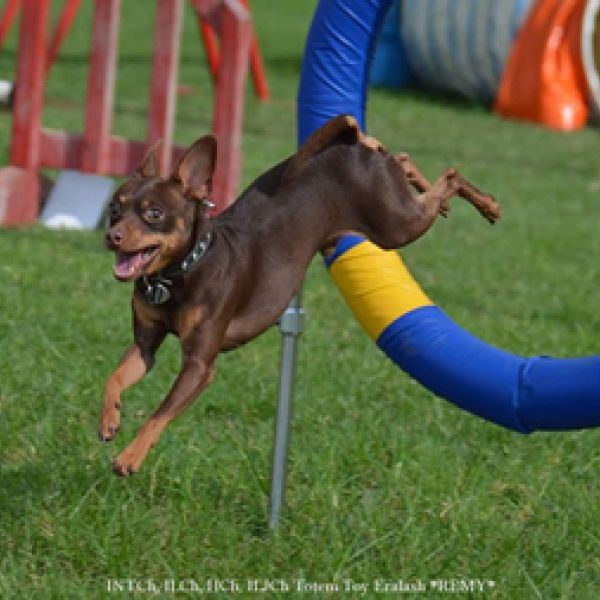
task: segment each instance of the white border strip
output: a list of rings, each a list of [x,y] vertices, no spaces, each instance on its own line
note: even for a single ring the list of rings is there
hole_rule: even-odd
[[[586,5],[583,18],[581,45],[582,57],[584,70],[590,94],[590,107],[593,119],[596,121],[600,120],[600,80],[594,58],[594,49],[593,45],[596,22],[600,26],[599,16],[600,6],[600,0],[589,0]]]

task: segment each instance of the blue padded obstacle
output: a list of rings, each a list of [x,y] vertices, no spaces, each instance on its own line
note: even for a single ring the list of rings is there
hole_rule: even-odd
[[[395,363],[435,394],[452,402],[461,408],[504,427],[523,433],[530,433],[537,430],[567,430],[600,426],[600,356],[566,359],[559,359],[540,356],[526,358],[509,353],[489,345],[461,328],[436,306],[427,306],[410,313],[394,322],[381,336],[377,344]]]
[[[365,112],[369,69],[379,31],[392,0],[363,0],[359,2],[347,0],[321,0],[318,5],[307,37],[297,101],[298,139],[300,144],[316,129],[333,117],[342,114],[353,115],[358,121],[361,128],[365,129]]]
[[[401,21],[400,0],[392,0],[391,6],[383,22],[380,37],[377,44],[371,67],[369,80],[371,85],[394,88],[398,89],[414,83],[415,78],[410,66],[405,45],[401,35]]]
[[[399,366],[430,390],[468,411],[505,427],[525,433],[537,430],[563,430],[600,426],[600,357],[557,359],[543,357],[523,358],[492,347],[463,330],[428,299],[407,272],[396,252],[386,252],[359,238],[344,239],[330,263],[330,272],[361,323],[383,351]],[[366,87],[374,43],[391,0],[321,0],[316,10],[307,41],[298,97],[298,139],[300,143],[313,131],[332,117],[342,113],[353,115],[365,130]]]
[[[357,235],[341,238],[333,255],[326,260],[327,267],[356,317],[379,347],[401,368],[429,390],[463,409],[504,427],[523,433],[530,433],[536,430],[566,430],[600,426],[600,356],[560,359],[539,356],[530,358],[521,357],[491,346],[462,329],[428,298],[412,277],[396,252],[383,250]]]

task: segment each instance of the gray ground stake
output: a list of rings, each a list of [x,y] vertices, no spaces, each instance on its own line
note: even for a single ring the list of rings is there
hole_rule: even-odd
[[[278,525],[285,498],[288,453],[291,421],[293,404],[293,392],[298,338],[304,327],[305,313],[301,306],[300,296],[294,296],[287,309],[281,317],[279,323],[282,339],[282,346],[280,370],[279,393],[275,425],[269,516],[269,529],[275,529]]]

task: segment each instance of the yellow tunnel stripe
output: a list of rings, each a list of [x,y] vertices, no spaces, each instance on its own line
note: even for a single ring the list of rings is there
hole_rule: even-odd
[[[335,260],[330,269],[330,273],[357,319],[372,339],[377,340],[380,334],[394,321],[403,315],[417,308],[433,304],[410,274],[396,251],[384,251],[369,241],[365,241],[351,248]]]

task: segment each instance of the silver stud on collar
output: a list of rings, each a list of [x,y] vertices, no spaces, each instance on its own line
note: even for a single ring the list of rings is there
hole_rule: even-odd
[[[190,270],[195,264],[205,253],[207,251],[211,241],[212,237],[211,233],[209,231],[204,239],[199,242],[194,248],[190,254],[183,260],[180,266],[181,271],[186,272]]]
[[[145,299],[152,305],[158,305],[167,302],[171,297],[171,293],[168,286],[172,283],[170,280],[162,280],[150,281],[144,276],[144,285],[145,283],[144,295]]]
[[[196,245],[187,257],[177,266],[172,267],[154,276],[148,277],[143,277],[144,288],[143,291],[144,297],[149,304],[154,305],[158,305],[166,302],[173,296],[169,288],[172,284],[172,280],[168,278],[179,274],[184,274],[191,270],[194,265],[199,261],[209,248],[212,238],[211,232],[208,232],[204,238],[199,242]]]

